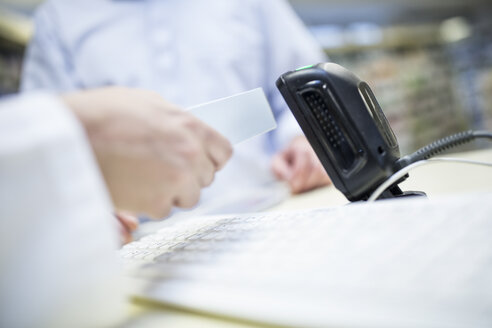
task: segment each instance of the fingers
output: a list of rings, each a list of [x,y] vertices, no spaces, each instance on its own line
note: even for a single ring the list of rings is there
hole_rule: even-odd
[[[198,185],[201,187],[206,187],[210,185],[213,181],[215,176],[216,168],[215,164],[213,163],[207,155],[206,154],[203,158],[202,162],[199,167],[199,175],[197,179]]]
[[[307,141],[304,137],[295,139],[283,152],[276,155],[272,161],[272,169],[277,178],[287,181],[293,193],[299,193],[313,189],[322,186],[328,185],[330,180],[319,160]]]
[[[216,172],[223,168],[232,155],[232,146],[227,139],[211,128],[209,127],[199,120],[193,117],[190,124],[195,133],[194,137],[199,141],[197,152],[197,158],[195,168],[198,183],[200,187],[205,187],[210,185],[213,181]],[[185,199],[191,198],[193,199],[194,194]],[[185,200],[186,205],[191,203]]]
[[[204,149],[209,158],[215,166],[215,170],[219,170],[223,168],[226,163],[232,155],[232,146],[228,140],[223,136],[213,129],[208,126],[197,118],[193,118],[193,127],[202,143]]]
[[[182,150],[183,160],[182,166],[177,168],[179,177],[177,182],[181,185],[182,184],[192,185],[196,184],[200,187],[206,187],[212,183],[216,170],[215,164],[206,151],[202,141],[191,133],[187,138],[189,139],[185,146],[186,149]],[[195,183],[191,183],[187,180],[192,180],[193,178]],[[190,170],[187,169],[189,166]]]
[[[312,163],[309,152],[300,149],[296,149],[293,153],[293,160],[292,177],[290,181],[290,185],[293,193],[299,193],[306,190],[309,187],[308,182],[309,177],[312,173],[313,168]]]
[[[292,173],[291,167],[290,167],[288,159],[288,155],[284,152],[276,154],[273,158],[271,168],[275,176],[279,179],[285,181],[289,181],[291,177]]]
[[[115,215],[117,219],[119,227],[120,235],[123,245],[124,244],[131,242],[133,238],[132,237],[131,232],[137,229],[138,225],[138,219],[128,213],[120,212],[119,212],[115,214]]]
[[[272,163],[272,168],[277,177],[288,182],[292,192],[297,193],[304,191],[311,182],[311,178],[313,166],[310,154],[305,149],[298,147],[289,147],[289,148],[275,157]]]
[[[120,235],[121,244],[123,245],[131,242],[133,239],[131,234],[124,226],[120,221],[117,221],[119,233]]]
[[[307,178],[304,191],[310,190],[319,187],[325,186],[330,184],[331,182],[324,168],[317,157],[313,154],[311,157],[312,163],[311,175]]]
[[[115,215],[117,218],[123,225],[127,230],[131,232],[136,230],[138,227],[138,221],[137,217],[126,212],[117,212]]]
[[[213,180],[214,174],[223,167],[232,155],[232,147],[228,140],[217,132],[195,117],[188,113],[182,111],[182,116],[181,121],[183,126],[189,134],[187,143],[190,143],[187,147],[188,155],[188,161],[191,165],[202,187],[210,185]]]
[[[151,211],[145,211],[146,215],[147,215],[152,219],[161,219],[167,217],[170,213],[172,209],[173,205],[173,199],[172,199],[168,196],[164,196],[156,199],[156,203],[157,205],[153,207]]]
[[[141,211],[153,219],[161,219],[167,217],[170,213],[173,207],[186,208],[191,208],[198,203],[200,196],[201,186],[197,179],[195,179],[191,174],[182,175],[180,182],[172,182],[173,187],[172,191],[164,187],[161,193],[155,195],[154,202],[151,204],[144,206]]]
[[[205,143],[205,147],[208,155],[214,164],[216,171],[221,170],[225,165],[232,155],[233,149],[232,151],[232,146],[227,139],[220,135],[214,131],[212,131],[209,136],[208,140],[209,141]]]
[[[199,184],[197,180],[187,176],[182,184],[179,186],[173,201],[173,205],[178,207],[185,208],[190,208],[194,206],[198,203],[200,196],[201,185]]]

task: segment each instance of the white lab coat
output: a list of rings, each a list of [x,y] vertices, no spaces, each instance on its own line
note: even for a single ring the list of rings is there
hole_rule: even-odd
[[[118,321],[122,308],[124,297],[117,283],[118,270],[115,250],[118,244],[110,200],[81,127],[73,116],[56,97],[40,93],[9,97],[0,101],[0,322],[0,327],[106,327]]]

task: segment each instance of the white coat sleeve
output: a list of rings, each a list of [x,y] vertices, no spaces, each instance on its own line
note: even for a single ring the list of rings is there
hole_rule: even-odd
[[[124,298],[116,279],[118,273],[115,249],[118,243],[111,204],[91,151],[82,129],[75,118],[57,98],[49,95],[27,93],[0,101],[0,225],[0,327],[75,327],[112,326],[120,318]]]

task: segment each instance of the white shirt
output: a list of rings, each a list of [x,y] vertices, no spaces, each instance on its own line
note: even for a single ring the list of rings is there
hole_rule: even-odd
[[[272,179],[269,166],[272,155],[285,147],[290,140],[301,132],[275,85],[275,81],[282,73],[303,66],[319,62],[325,59],[320,48],[287,3],[282,0],[88,0],[81,1],[53,0],[42,6],[36,16],[35,34],[26,56],[22,85],[23,90],[45,89],[61,91],[110,85],[132,86],[155,90],[168,100],[184,108],[262,86],[271,105],[278,123],[277,131],[255,138],[236,147],[234,157],[217,176],[213,186],[201,198],[207,200],[225,193],[232,188],[244,188]]]

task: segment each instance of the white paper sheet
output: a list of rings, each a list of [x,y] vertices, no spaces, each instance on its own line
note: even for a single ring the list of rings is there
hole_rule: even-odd
[[[234,145],[258,135],[272,130],[276,128],[276,122],[268,102],[261,87],[249,91],[195,106],[189,108],[190,112],[223,135]]]

